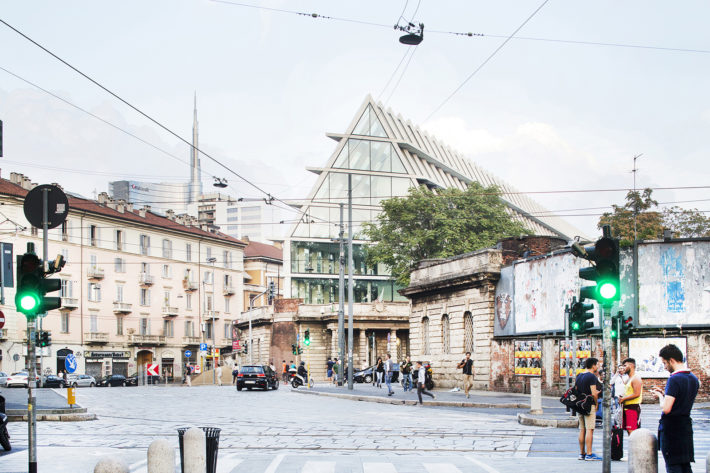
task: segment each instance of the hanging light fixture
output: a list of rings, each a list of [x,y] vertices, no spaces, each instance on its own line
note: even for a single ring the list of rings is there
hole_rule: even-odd
[[[420,23],[418,29],[413,23],[409,23],[406,27],[402,27],[397,25],[395,28],[407,33],[399,38],[399,42],[403,44],[416,46],[420,44],[423,40],[424,23]]]

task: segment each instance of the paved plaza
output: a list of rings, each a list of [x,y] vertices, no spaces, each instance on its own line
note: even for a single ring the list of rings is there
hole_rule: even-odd
[[[98,416],[98,420],[86,422],[42,422],[38,424],[38,461],[40,471],[89,473],[102,455],[118,455],[136,472],[146,472],[146,449],[155,438],[167,438],[177,447],[177,428],[188,426],[211,426],[221,428],[218,472],[294,473],[377,472],[481,472],[494,473],[522,467],[529,471],[568,471],[572,467],[579,473],[601,471],[599,462],[581,462],[577,460],[576,430],[533,427],[518,424],[515,415],[525,409],[458,408],[442,406],[395,405],[300,394],[283,385],[278,391],[237,391],[231,386],[181,387],[145,386],[141,387],[78,389],[78,402]],[[11,473],[27,471],[27,423],[11,423],[10,430],[14,451],[0,455],[0,471]],[[699,411],[696,427],[696,451],[703,460],[710,444],[709,411]],[[656,412],[653,406],[645,410],[644,420],[650,429]],[[614,461],[612,471],[626,471],[627,463]],[[596,453],[601,453],[598,430],[595,440]],[[704,461],[695,465],[695,472],[704,472]]]

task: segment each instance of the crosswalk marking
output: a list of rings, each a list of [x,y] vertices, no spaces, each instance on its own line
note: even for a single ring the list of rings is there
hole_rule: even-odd
[[[363,463],[363,473],[397,473],[396,469],[392,463]]]
[[[239,454],[234,453],[223,456],[218,456],[217,469],[217,473],[231,473],[239,464],[243,462],[243,459],[237,457]]]
[[[283,454],[278,454],[274,459],[269,465],[265,471],[264,473],[275,473],[279,465],[282,461],[285,455]]]
[[[454,465],[450,463],[423,463],[424,468],[430,473],[461,473],[461,471]]]
[[[483,462],[475,458],[470,456],[466,456],[465,458],[469,461],[479,466],[489,473],[500,473],[499,471]]]
[[[328,461],[330,462],[320,461],[307,461],[304,465],[301,471],[303,473],[334,473],[335,471],[336,462]]]

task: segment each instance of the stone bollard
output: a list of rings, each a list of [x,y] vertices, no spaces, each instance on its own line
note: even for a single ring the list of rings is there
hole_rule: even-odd
[[[629,473],[658,473],[658,459],[657,440],[656,435],[649,430],[644,428],[640,428],[632,432],[628,438],[629,444],[628,451],[629,455],[628,470]]]
[[[110,456],[108,457],[101,458],[94,468],[94,473],[129,473],[129,469],[128,465],[119,458]]]
[[[164,439],[157,439],[151,443],[148,450],[147,465],[147,473],[174,473],[175,469],[175,449],[171,446],[170,442]]]
[[[533,414],[542,414],[543,412],[542,406],[541,383],[541,378],[530,378],[530,393],[531,397],[530,406],[531,404],[530,413]]]
[[[184,457],[184,464],[183,473],[206,473],[206,440],[204,430],[194,427],[188,430],[184,435],[183,439]]]
[[[706,457],[706,473],[710,473],[710,452],[709,452]]]

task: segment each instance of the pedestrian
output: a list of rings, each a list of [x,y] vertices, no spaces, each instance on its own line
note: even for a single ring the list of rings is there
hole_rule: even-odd
[[[464,390],[467,399],[469,396],[469,391],[473,384],[473,361],[471,358],[471,353],[466,351],[465,357],[457,366],[457,368],[462,369]]]
[[[413,390],[412,375],[412,364],[408,355],[405,361],[401,364],[400,368],[402,375],[402,384],[405,392]]]
[[[595,427],[596,415],[596,408],[599,396],[602,391],[602,386],[597,376],[599,365],[599,360],[593,357],[588,357],[585,362],[586,371],[580,374],[576,377],[575,386],[580,393],[593,397],[594,401],[593,406],[589,414],[579,414],[579,445],[580,451],[579,460],[598,461],[602,458],[592,452],[593,435]]]
[[[333,367],[334,363],[331,358],[332,357],[328,357],[327,364],[327,378],[329,382],[332,382],[333,374]]]
[[[191,387],[191,379],[192,367],[190,366],[188,366],[186,372],[185,378],[187,387]]]
[[[223,373],[221,364],[218,364],[215,372],[218,386],[222,386],[222,375]]]
[[[286,362],[286,360],[283,360],[282,363],[282,381],[285,383],[289,382],[288,381],[288,365]]]
[[[238,367],[235,364],[232,373],[232,383],[233,385],[236,384],[236,381],[238,377],[239,371]]]
[[[419,405],[423,405],[422,394],[432,397],[432,399],[436,399],[435,395],[425,390],[426,369],[423,366],[422,361],[416,361],[416,367],[418,376],[417,377],[417,392],[419,401]]]
[[[623,407],[622,421],[622,428],[630,434],[640,427],[640,416],[642,397],[642,390],[643,388],[641,376],[636,371],[636,363],[634,358],[626,358],[623,362],[625,372],[630,376],[625,386],[624,395],[619,400]]]
[[[384,374],[384,365],[381,357],[378,357],[377,360],[375,369],[376,379],[376,387],[381,388],[382,379]]]
[[[386,362],[384,363],[385,369],[385,382],[388,389],[388,396],[392,396],[395,392],[392,390],[391,383],[392,379],[394,370],[394,363],[389,352],[386,355]]]
[[[291,360],[290,363],[290,369],[293,369],[295,371],[297,368],[293,360]]]
[[[664,392],[660,388],[656,387],[652,390],[659,400],[662,411],[658,430],[659,446],[664,458],[667,473],[692,473],[690,463],[694,461],[693,431],[690,413],[699,388],[699,382],[697,377],[689,371],[683,360],[683,354],[676,345],[670,344],[660,350],[659,355],[666,370],[671,373]]]
[[[618,399],[625,395],[626,384],[629,378],[626,372],[624,364],[623,363],[618,366],[617,372],[613,376],[611,380],[611,384],[614,390],[614,397]]]

